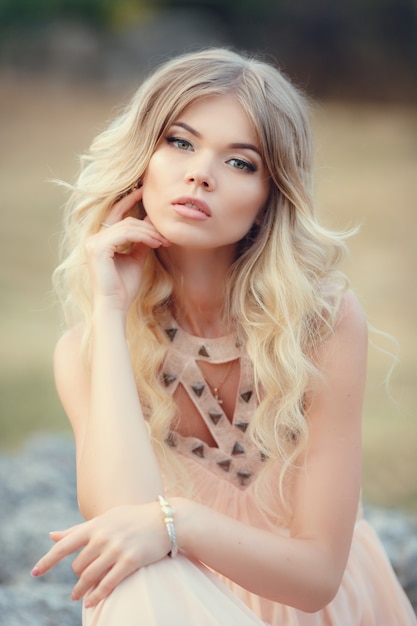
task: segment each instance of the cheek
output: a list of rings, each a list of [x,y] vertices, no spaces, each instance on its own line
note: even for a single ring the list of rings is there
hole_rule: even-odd
[[[242,193],[240,202],[235,203],[236,213],[242,217],[248,225],[248,230],[262,213],[269,196],[269,189],[250,188],[245,190],[245,193]]]
[[[161,160],[160,155],[158,151],[153,153],[150,159],[147,167],[142,178],[143,182],[143,185],[152,186],[154,180],[157,179],[164,170],[160,162]]]
[[[152,205],[161,197],[164,190],[169,188],[173,170],[162,150],[154,153],[150,160],[147,168],[143,176],[143,203],[148,209],[148,204]]]

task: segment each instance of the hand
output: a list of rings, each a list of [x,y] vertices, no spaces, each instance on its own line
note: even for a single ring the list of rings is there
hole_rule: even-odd
[[[148,217],[143,220],[125,216],[142,197],[142,188],[134,191],[115,203],[106,219],[106,223],[111,225],[107,228],[103,227],[99,232],[89,237],[86,243],[86,250],[92,283],[93,292],[95,300],[102,298],[119,310],[127,311],[138,291],[140,284],[144,262],[151,248],[155,248],[171,245],[155,228]],[[120,251],[128,249],[125,253]]]
[[[150,504],[116,507],[97,517],[63,531],[50,533],[52,540],[56,542],[49,552],[41,558],[32,570],[32,575],[37,576],[43,575],[65,557],[82,548],[71,566],[79,579],[73,590],[72,599],[77,600],[85,596],[85,607],[93,606],[109,595],[118,584],[128,576],[140,568],[164,558],[171,548],[169,537],[161,518],[159,504],[155,502]]]

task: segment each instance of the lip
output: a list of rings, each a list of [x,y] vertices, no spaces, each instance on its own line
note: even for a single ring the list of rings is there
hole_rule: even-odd
[[[184,207],[184,209],[180,212],[184,212],[192,217],[196,217],[196,219],[199,214],[200,219],[205,219],[211,217],[211,211],[209,205],[205,201],[195,197],[189,196],[183,196],[174,200],[171,204],[175,207]]]

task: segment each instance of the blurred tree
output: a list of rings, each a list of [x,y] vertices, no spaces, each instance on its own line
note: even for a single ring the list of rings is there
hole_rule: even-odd
[[[417,59],[417,0],[353,0],[338,4],[331,0],[89,0],[0,0],[0,33],[24,28],[29,29],[59,20],[71,19],[87,24],[106,33],[122,30],[144,20],[144,16],[157,16],[159,12],[175,12],[199,14],[213,18],[227,34],[230,44],[248,51],[263,51],[281,60],[285,68],[318,95],[325,95],[328,89],[345,96],[352,87],[372,93],[398,89],[417,91],[415,78]],[[395,82],[391,86],[387,78]]]
[[[33,25],[57,19],[77,19],[101,27],[110,27],[115,23],[123,20],[123,16],[130,16],[140,14],[143,10],[153,6],[149,0],[91,0],[0,0],[0,29],[18,25],[22,26]]]
[[[0,28],[6,28],[19,25],[23,27],[30,25],[31,26],[48,21],[55,18],[79,18],[95,24],[100,24],[106,21],[107,13],[112,0],[0,0]]]

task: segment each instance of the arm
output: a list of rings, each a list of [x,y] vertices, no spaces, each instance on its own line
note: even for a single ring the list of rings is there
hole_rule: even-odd
[[[254,593],[306,611],[317,611],[328,603],[336,593],[346,565],[359,500],[361,456],[361,416],[366,364],[366,324],[361,310],[353,296],[348,293],[344,300],[339,321],[333,335],[322,347],[318,362],[323,374],[310,396],[306,415],[310,428],[309,445],[304,457],[305,467],[298,475],[294,497],[294,514],[289,538],[248,526],[203,506],[182,498],[171,499],[177,511],[175,515],[177,537],[180,549]],[[75,588],[75,597],[87,596],[90,604],[95,604],[108,595],[115,586],[132,571],[156,560],[157,545],[159,558],[169,550],[155,503],[138,506],[120,507],[83,525],[58,534],[53,538],[59,542],[37,565],[38,574],[42,574],[64,557],[81,547],[86,546],[77,557],[73,566],[80,579]],[[105,544],[112,557],[101,557],[102,544],[95,539],[103,536],[103,526],[109,538],[117,534],[118,550],[113,550],[109,540]],[[120,565],[121,556],[129,556],[129,567]],[[88,565],[98,554],[97,565],[93,570]],[[151,555],[148,547],[152,543]]]
[[[162,493],[162,481],[142,413],[130,360],[125,334],[125,324],[127,311],[140,285],[142,267],[149,250],[168,243],[149,222],[130,218],[123,219],[125,214],[141,197],[141,190],[137,190],[116,204],[107,218],[112,228],[103,229],[88,240],[86,246],[93,296],[92,342],[91,349],[91,371],[88,375],[80,355],[80,331],[71,331],[58,343],[55,355],[55,373],[57,389],[74,431],[77,454],[77,471],[79,506],[82,514],[88,519],[118,505],[148,502],[154,500],[158,493]],[[131,254],[117,254],[117,248],[127,243],[133,243]]]
[[[253,592],[306,611],[317,611],[328,603],[336,593],[346,565],[359,500],[361,473],[361,411],[363,398],[366,364],[367,329],[362,312],[354,296],[347,294],[343,302],[340,318],[334,333],[323,345],[319,357],[319,366],[324,373],[310,396],[306,415],[310,430],[308,447],[304,457],[305,468],[298,472],[294,501],[294,515],[289,538],[250,528],[204,507],[183,501],[177,502],[177,534],[180,547],[199,560]]]
[[[80,511],[87,520],[115,506],[152,501],[162,490],[162,483],[138,399],[137,392],[124,335],[124,323],[119,314],[103,310],[95,314],[93,337],[91,374],[87,372],[80,353],[80,330],[76,329],[67,332],[57,344],[54,356],[56,385],[62,402],[73,428],[76,443],[77,465],[77,489]]]

